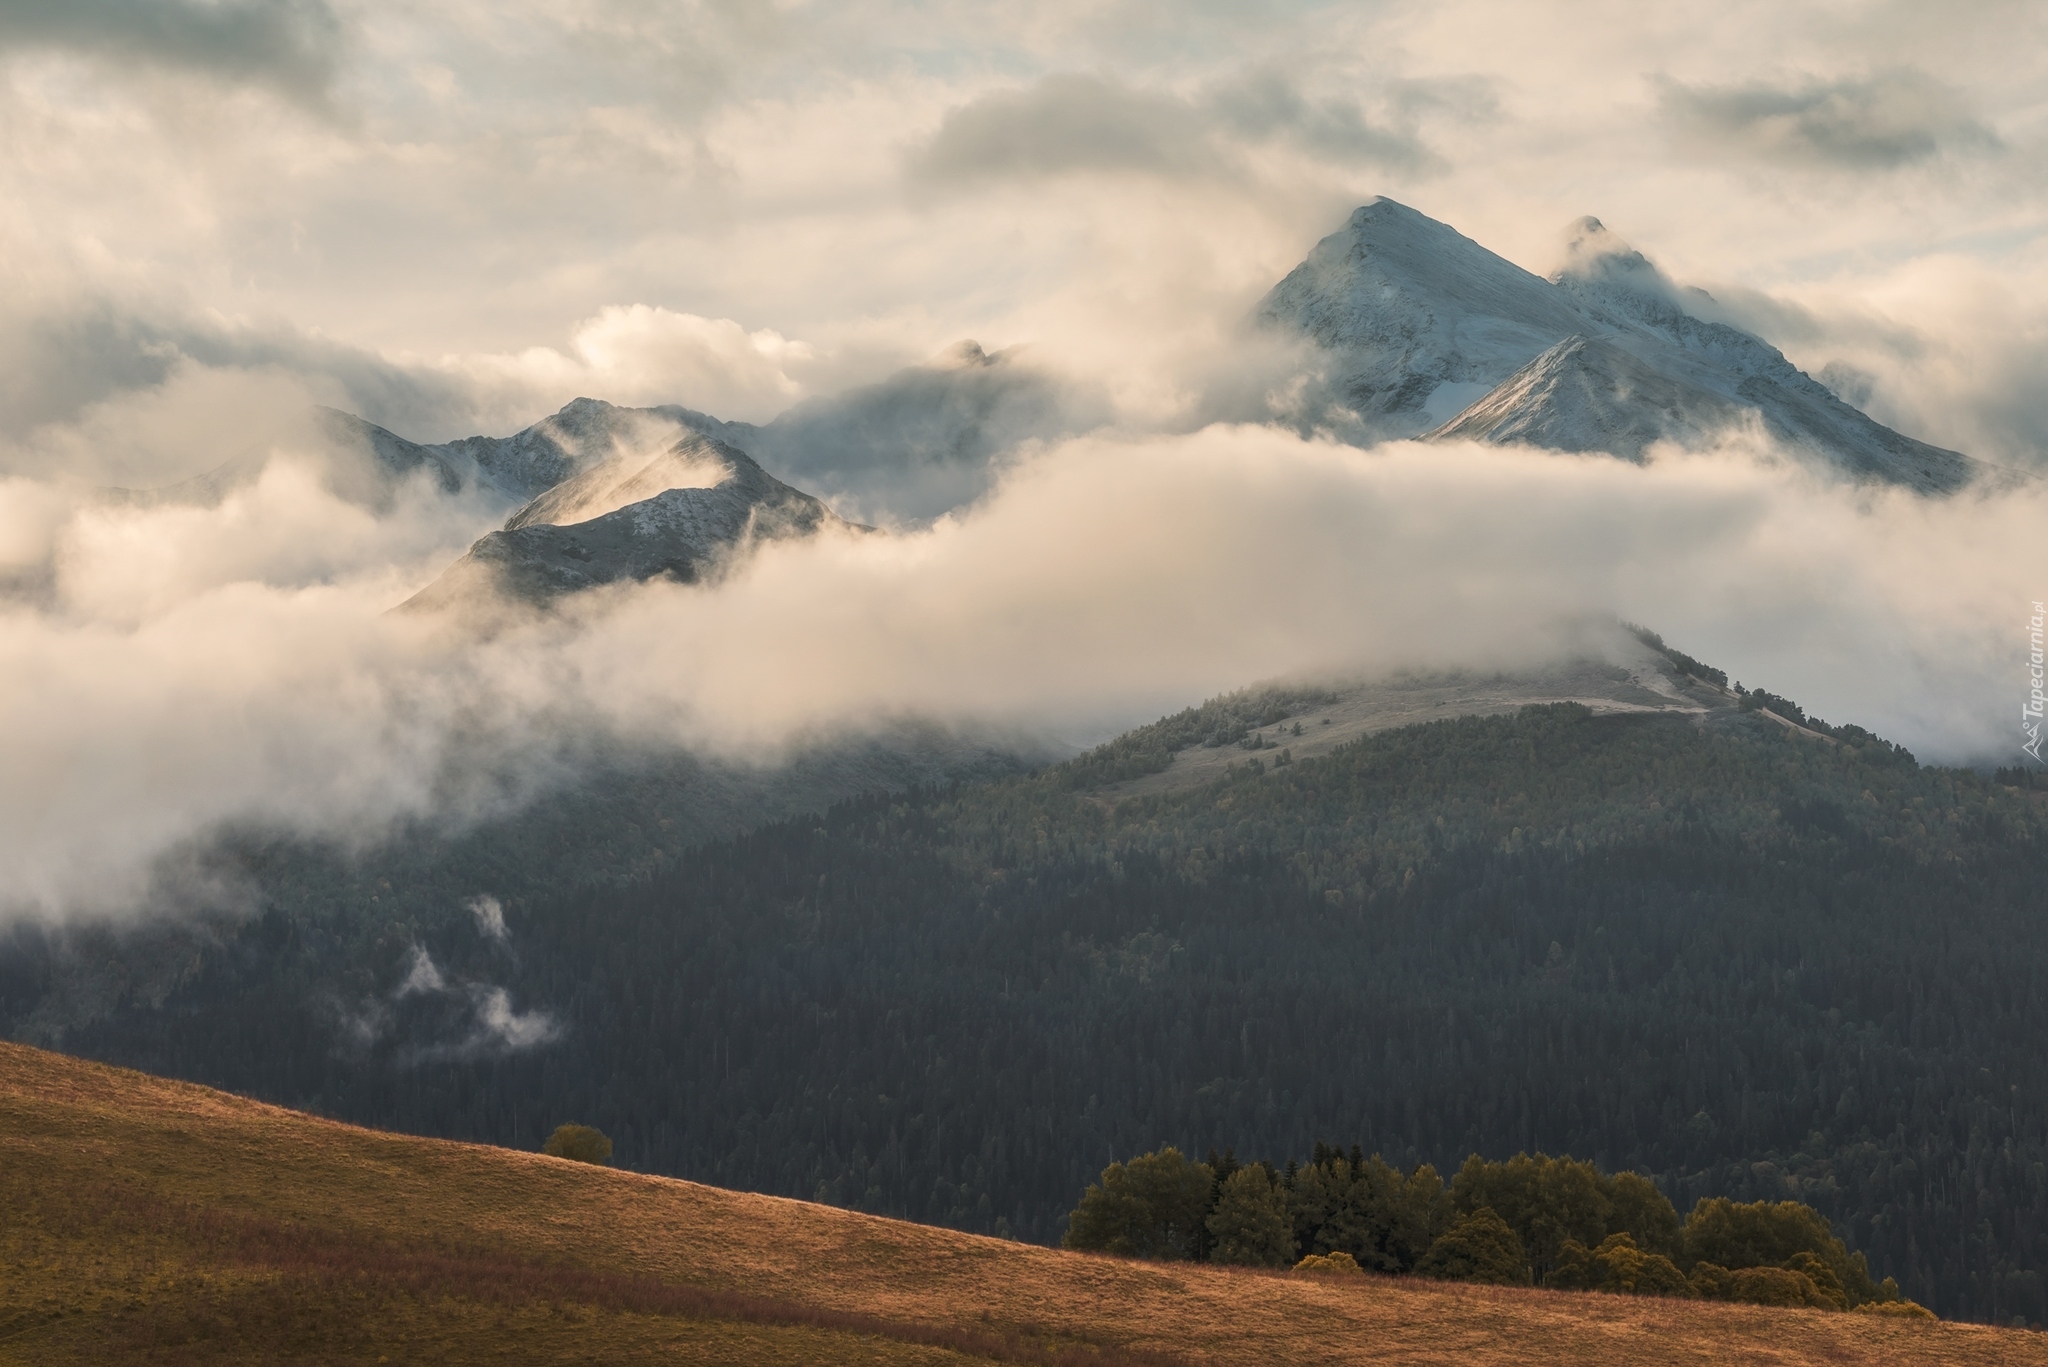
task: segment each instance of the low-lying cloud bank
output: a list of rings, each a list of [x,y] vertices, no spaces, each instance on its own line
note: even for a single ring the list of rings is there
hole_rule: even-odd
[[[2043,488],[1941,502],[1829,484],[1747,447],[1633,464],[1517,450],[1402,444],[1367,451],[1255,427],[1214,427],[1184,437],[1077,439],[1024,457],[982,501],[919,532],[768,545],[716,586],[653,585],[585,596],[552,618],[479,642],[433,618],[387,613],[481,532],[482,512],[415,487],[382,519],[337,499],[289,459],[214,509],[99,507],[23,479],[0,485],[0,531],[19,590],[0,615],[0,919],[142,911],[176,851],[226,825],[255,825],[352,844],[375,842],[399,819],[475,820],[571,775],[594,744],[620,740],[768,763],[811,741],[917,716],[965,729],[1022,730],[1084,743],[1221,690],[1284,675],[1371,675],[1403,668],[1506,668],[1552,656],[1571,617],[1609,611],[1654,626],[1681,647],[1829,718],[1866,725],[1934,759],[2008,758],[2016,746],[2025,609],[2045,591],[2031,547],[2048,505]]]

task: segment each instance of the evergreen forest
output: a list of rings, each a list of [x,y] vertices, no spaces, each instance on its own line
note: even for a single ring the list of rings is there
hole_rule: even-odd
[[[237,855],[259,894],[247,920],[208,929],[177,971],[63,1026],[62,1048],[374,1125],[535,1148],[564,1122],[600,1127],[620,1165],[1042,1242],[1069,1237],[1076,1198],[1112,1164],[1164,1149],[1305,1155],[1335,1136],[1399,1174],[1547,1152],[1647,1176],[1678,1211],[1710,1198],[1811,1206],[1846,1249],[1944,1317],[2048,1320],[2048,851],[2048,790],[1933,765],[1852,727],[1787,727],[1749,705],[1698,717],[1597,715],[1571,703],[1385,731],[1296,761],[1281,725],[1316,695],[1273,691],[1217,699],[1062,765],[857,799],[707,844],[658,850],[611,877],[488,883],[489,869],[545,862],[532,840],[406,854],[416,885],[330,853],[250,842]],[[119,942],[66,943],[21,933],[0,958],[0,1007],[16,1034],[65,982],[118,979]],[[1163,768],[1176,748],[1255,740],[1214,784],[1117,800],[1103,785]],[[617,834],[564,822],[551,839],[588,848]],[[462,900],[482,891],[500,900],[502,935]],[[380,880],[391,905],[364,912],[364,879]]]

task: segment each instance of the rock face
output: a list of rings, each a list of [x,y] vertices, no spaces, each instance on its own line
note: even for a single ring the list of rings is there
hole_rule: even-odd
[[[508,600],[543,607],[564,595],[605,584],[665,577],[687,583],[706,578],[723,562],[756,542],[809,535],[826,526],[847,526],[818,500],[771,477],[742,450],[694,433],[652,456],[618,452],[553,487],[513,514],[502,529],[483,536],[460,561],[402,606],[417,610],[482,607]]]
[[[574,399],[560,411],[509,437],[471,436],[426,448],[525,503],[580,474],[623,455],[661,453],[686,434],[696,434],[739,444],[738,428],[697,411],[674,405],[628,409],[588,397]]]
[[[1417,211],[1381,197],[1361,207],[1268,294],[1254,315],[1261,324],[1314,342],[1325,362],[1323,388],[1310,422],[1349,430],[1364,440],[1426,436],[1520,443],[1639,459],[1657,441],[1697,448],[1733,427],[1752,422],[1809,463],[1856,480],[1901,484],[1926,493],[1953,492],[1988,470],[1966,456],[1907,438],[1844,403],[1768,344],[1734,327],[1699,316],[1713,301],[1699,291],[1682,290],[1595,219],[1581,219],[1568,229],[1563,267],[1549,279],[1536,276]]]

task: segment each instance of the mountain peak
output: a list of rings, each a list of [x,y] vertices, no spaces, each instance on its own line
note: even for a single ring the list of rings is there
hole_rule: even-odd
[[[942,370],[979,368],[995,365],[1001,358],[1000,353],[994,354],[986,352],[979,342],[973,339],[963,339],[942,350],[930,363],[930,368]]]
[[[1334,378],[1339,402],[1378,436],[1414,436],[1446,418],[1443,391],[1457,396],[1452,412],[1561,338],[1583,329],[1583,320],[1557,288],[1446,225],[1396,201],[1380,197],[1361,205],[1268,294],[1254,315],[1262,325],[1302,334],[1349,364]]]
[[[1596,291],[1614,291],[1643,297],[1660,305],[1659,311],[1679,308],[1676,288],[1649,259],[1590,214],[1573,221],[1564,229],[1563,262],[1550,277],[1552,281],[1576,292],[1587,286]]]
[[[1437,221],[1402,203],[1386,196],[1375,195],[1362,202],[1353,212],[1348,221],[1348,226],[1362,226],[1373,222],[1394,219],[1405,219],[1420,223],[1435,224]]]
[[[1312,343],[1321,354],[1296,420],[1369,442],[1429,432],[1637,457],[1659,440],[1697,447],[1733,425],[1755,420],[1784,445],[1853,478],[1892,481],[1929,492],[1952,491],[1973,479],[1979,467],[1966,457],[1906,438],[1845,407],[1762,339],[1691,311],[1711,299],[1676,286],[1647,258],[1592,215],[1566,225],[1562,266],[1548,279],[1531,274],[1435,219],[1380,197],[1360,206],[1268,294],[1255,315],[1260,323]]]
[[[414,609],[464,608],[488,626],[508,599],[541,608],[565,595],[598,585],[661,578],[695,583],[756,542],[805,537],[828,525],[845,525],[818,500],[770,476],[742,450],[692,432],[653,457],[624,450],[537,497],[403,606]]]

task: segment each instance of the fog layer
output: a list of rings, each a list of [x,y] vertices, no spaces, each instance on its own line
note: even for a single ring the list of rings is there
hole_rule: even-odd
[[[1555,655],[1574,616],[1610,611],[1652,625],[1685,649],[1832,720],[1860,722],[1933,758],[1999,756],[2015,744],[2033,529],[2048,512],[2041,489],[1940,502],[1819,482],[1758,450],[1662,455],[1645,466],[1513,449],[1402,444],[1368,451],[1252,427],[1214,427],[1183,437],[1077,439],[1021,458],[987,498],[920,531],[768,544],[714,585],[656,583],[583,595],[555,615],[481,641],[436,618],[386,612],[474,534],[461,507],[417,486],[381,521],[337,500],[290,458],[215,508],[102,508],[19,479],[0,488],[7,524],[48,555],[43,596],[0,615],[0,892],[10,917],[134,911],[182,847],[227,824],[372,843],[400,819],[475,820],[565,777],[598,738],[770,763],[807,741],[910,716],[1086,743],[1215,692],[1274,677],[1364,677],[1404,668],[1510,668]]]

